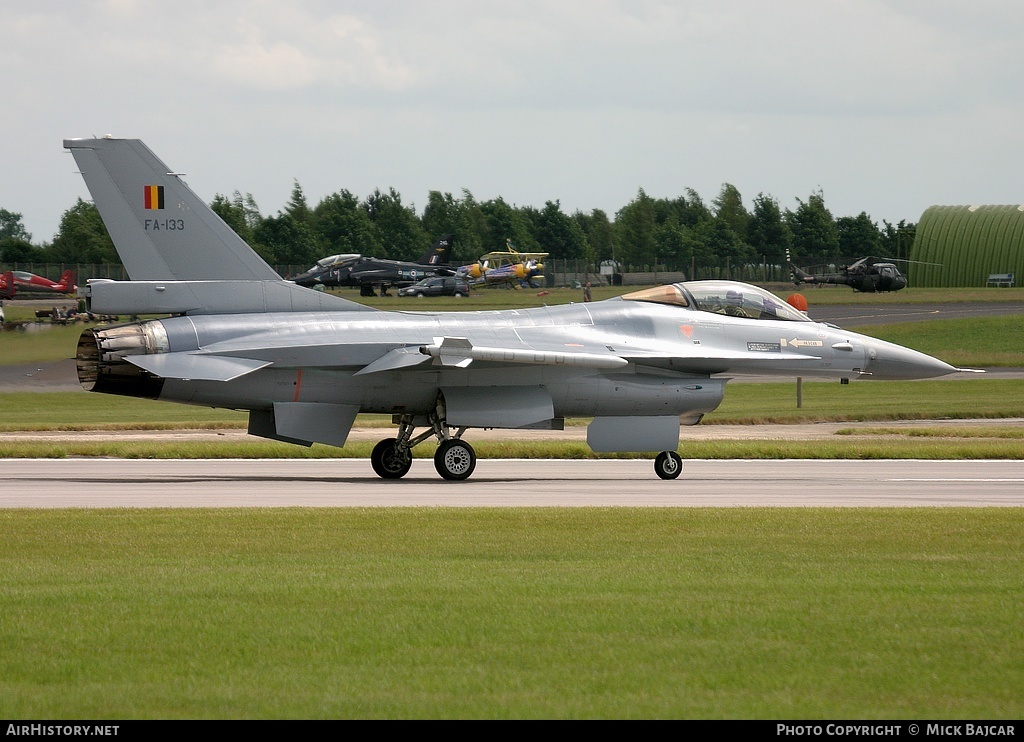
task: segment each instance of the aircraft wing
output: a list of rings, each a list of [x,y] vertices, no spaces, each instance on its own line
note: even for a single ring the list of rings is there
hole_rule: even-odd
[[[536,259],[546,257],[550,254],[546,252],[518,252],[497,251],[484,254],[478,259],[479,261],[500,260],[507,262],[517,263],[524,259]]]

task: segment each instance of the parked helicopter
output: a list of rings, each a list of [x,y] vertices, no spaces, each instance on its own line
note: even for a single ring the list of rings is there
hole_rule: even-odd
[[[890,258],[879,258],[870,256],[861,258],[848,265],[841,266],[837,273],[827,273],[809,274],[790,261],[790,267],[794,284],[836,284],[849,285],[854,291],[867,293],[880,292],[895,292],[908,286],[908,279],[896,266],[896,262],[920,262]],[[938,265],[933,263],[923,263],[931,265]]]

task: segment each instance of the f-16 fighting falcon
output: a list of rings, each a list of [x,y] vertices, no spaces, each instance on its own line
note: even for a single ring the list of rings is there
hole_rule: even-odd
[[[475,470],[476,454],[463,434],[474,428],[562,428],[565,418],[591,418],[586,438],[593,451],[656,453],[654,471],[664,479],[678,478],[683,464],[678,453],[680,424],[694,424],[720,404],[728,377],[735,374],[852,379],[919,379],[946,375],[959,370],[923,353],[814,321],[761,288],[729,281],[693,281],[646,289],[604,301],[488,312],[381,311],[284,280],[138,139],[66,139],[131,281],[93,280],[81,290],[93,312],[167,317],[84,330],[77,351],[78,376],[90,391],[249,411],[249,434],[308,446],[315,442],[343,447],[358,413],[390,414],[398,433],[377,443],[370,460],[380,477],[398,480],[410,470],[413,447],[434,436],[439,443],[433,463],[444,479],[464,480]]]

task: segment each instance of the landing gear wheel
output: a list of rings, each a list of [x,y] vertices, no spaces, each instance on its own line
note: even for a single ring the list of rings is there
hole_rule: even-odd
[[[440,444],[434,456],[434,462],[437,472],[444,478],[450,480],[465,480],[472,474],[476,463],[476,456],[472,447],[466,442],[456,439],[447,439]]]
[[[663,451],[657,455],[654,464],[657,475],[663,479],[674,479],[679,476],[683,468],[681,458],[675,451]]]
[[[385,479],[398,479],[404,476],[410,470],[412,459],[411,453],[407,450],[403,453],[399,453],[396,448],[397,439],[391,438],[382,440],[376,444],[371,453],[371,464],[374,471],[377,475]]]

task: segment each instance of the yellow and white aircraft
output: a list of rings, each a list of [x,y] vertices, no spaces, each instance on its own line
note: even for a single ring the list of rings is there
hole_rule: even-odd
[[[544,264],[540,261],[550,254],[545,252],[520,252],[514,249],[511,240],[506,240],[506,251],[494,251],[481,256],[476,262],[460,267],[456,273],[466,276],[474,286],[493,285],[508,283],[519,285],[526,284],[536,288],[543,279]]]

